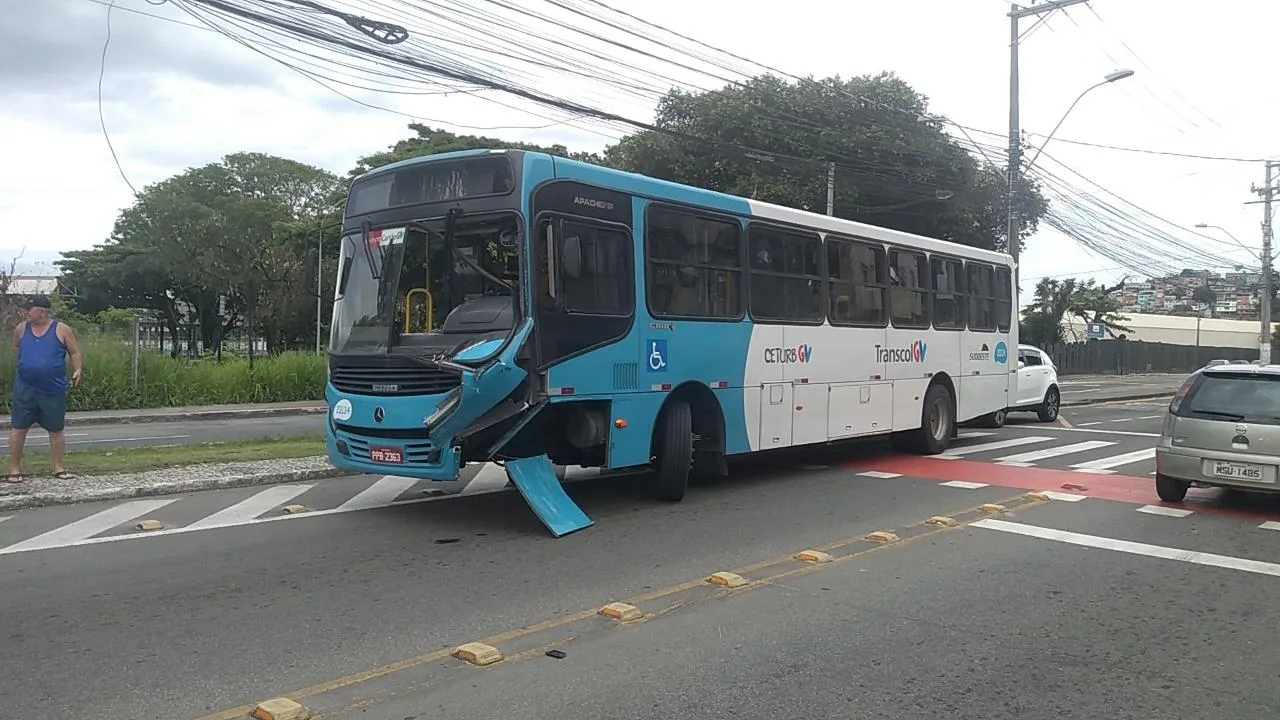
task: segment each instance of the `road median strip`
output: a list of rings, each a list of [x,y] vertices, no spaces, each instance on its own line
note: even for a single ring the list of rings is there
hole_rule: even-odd
[[[785,579],[817,572],[878,552],[884,552],[964,527],[992,517],[979,506],[973,506],[885,532],[901,539],[897,542],[885,543],[867,539],[865,535],[841,539],[818,548],[787,554],[667,587],[591,609],[570,613],[482,638],[313,685],[288,694],[293,701],[306,703],[320,717],[346,717],[353,708],[350,697],[338,692],[353,686],[381,681],[368,693],[386,701],[398,693],[386,680],[404,671],[415,670],[410,688],[417,691],[430,679],[423,676],[423,668],[437,664],[426,671],[432,678],[464,668],[497,667],[546,655],[559,659],[570,655],[573,642],[631,625],[625,619],[641,623],[654,621],[681,609],[772,586]],[[1011,512],[1041,505],[1047,502],[1024,492],[996,501]],[[255,706],[248,705],[209,715],[198,720],[239,720]],[[436,664],[451,657],[456,663]],[[946,517],[950,522],[944,525],[935,521]],[[811,559],[820,554],[822,562]]]
[[[0,510],[4,510],[183,493],[207,490],[315,480],[351,475],[332,466],[324,455],[324,440],[320,433],[282,438],[273,437],[231,442],[69,451],[64,458],[64,465],[78,476],[70,479],[58,479],[49,476],[49,458],[47,453],[30,453],[23,459],[29,474],[26,484],[0,487]]]
[[[327,414],[327,405],[277,407],[233,407],[213,409],[175,408],[150,408],[133,410],[73,412],[68,413],[67,423],[69,427],[204,421],[285,417]],[[12,428],[11,417],[0,415],[0,429],[6,430]]]

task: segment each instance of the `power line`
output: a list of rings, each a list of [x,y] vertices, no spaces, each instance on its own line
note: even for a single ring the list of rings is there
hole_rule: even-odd
[[[116,0],[110,0],[106,14],[106,35],[102,49],[97,84],[97,109],[101,128],[110,153],[117,169],[121,177],[135,197],[139,194],[129,179],[123,168],[115,149],[105,122],[103,94],[103,85],[105,77],[107,55],[110,45],[112,35],[111,16],[114,9]]]
[[[545,70],[564,72],[579,78],[593,78],[610,91],[622,91],[637,99],[661,99],[667,91],[653,80],[657,75],[676,86],[703,89],[650,67],[655,62],[739,88],[750,87],[731,78],[734,74],[749,76],[752,71],[704,52],[683,49],[654,37],[655,29],[721,54],[853,99],[854,114],[877,108],[903,114],[915,121],[938,125],[950,122],[921,110],[894,107],[874,99],[853,97],[837,86],[791,75],[726,52],[619,11],[615,11],[650,30],[628,29],[628,23],[599,22],[608,29],[718,68],[711,72],[594,32],[583,31],[541,13],[518,8],[502,0],[486,0],[487,4],[519,14],[522,20],[514,22],[468,6],[462,10],[440,2],[401,2],[413,12],[376,1],[387,19],[406,22],[397,42],[369,45],[367,36],[359,44],[341,33],[351,28],[348,19],[335,28],[316,13],[315,2],[303,7],[264,0],[172,0],[197,18],[208,12],[242,31],[229,36],[319,82],[329,66],[417,82],[460,82],[468,85],[466,92],[480,97],[480,88],[488,88],[607,127],[635,129],[658,133],[694,147],[709,148],[744,162],[764,154],[783,165],[805,167],[816,182],[816,169],[832,161],[855,179],[861,179],[892,208],[903,198],[930,201],[945,178],[922,177],[908,168],[942,149],[938,146],[915,148],[907,141],[894,150],[916,149],[920,158],[850,157],[797,143],[796,129],[806,130],[806,143],[828,125],[775,108],[759,108],[757,115],[776,124],[731,142],[641,121],[595,107],[580,99],[567,100],[547,90]],[[1065,209],[1051,210],[1046,222],[1088,248],[1097,248],[1097,232],[1134,236],[1140,240],[1124,244],[1122,251],[1108,250],[1130,266],[1140,265],[1134,247],[1177,260],[1201,260],[1206,254],[1150,224],[1143,217],[1110,204],[1080,199],[1081,190],[1046,172],[1042,175]],[[308,53],[313,72],[274,55],[292,51],[272,36],[251,30],[246,23],[311,44],[344,60]],[[636,63],[617,60],[582,47],[585,43],[542,35],[538,23],[600,41],[639,57]],[[952,123],[966,139],[952,138],[958,148],[974,149],[987,159],[1008,153],[1003,147],[976,142],[967,127]],[[524,31],[520,45],[494,27]],[[549,0],[552,6],[580,15],[582,11],[561,0]],[[526,65],[494,64],[494,56]],[[614,10],[599,0],[588,0],[596,7]],[[416,30],[425,17],[431,24],[425,31]],[[339,9],[328,13],[329,17],[346,18]],[[866,115],[868,122],[884,122],[882,118]],[[423,42],[422,37],[437,39],[436,45]]]

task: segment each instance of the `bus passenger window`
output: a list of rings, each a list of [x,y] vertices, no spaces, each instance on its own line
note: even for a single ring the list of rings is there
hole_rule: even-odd
[[[966,268],[969,294],[969,329],[975,331],[991,332],[997,330],[996,305],[997,294],[993,267],[985,264],[968,263]]]
[[[886,256],[882,248],[848,241],[827,236],[828,310],[829,321],[834,325],[853,325],[884,326],[888,319],[888,269]]]
[[[998,332],[1008,332],[1011,328],[1011,319],[1013,302],[1012,293],[1011,270],[1006,267],[997,267],[995,271],[996,295],[995,307],[997,327]]]
[[[825,315],[823,296],[824,284],[821,274],[821,238],[817,235],[802,234],[752,223],[748,232],[751,263],[750,294],[750,309],[753,320],[809,323],[821,323]]]
[[[933,322],[934,327],[940,329],[965,329],[965,286],[962,265],[960,261],[937,257],[932,258]]]
[[[923,253],[895,249],[890,252],[890,314],[894,327],[919,328],[927,328],[929,324],[929,277],[928,260]]]
[[[646,217],[647,291],[649,310],[656,317],[709,318],[737,318],[741,316],[740,288],[742,269],[740,225],[736,222],[678,211],[659,206],[650,206]]]

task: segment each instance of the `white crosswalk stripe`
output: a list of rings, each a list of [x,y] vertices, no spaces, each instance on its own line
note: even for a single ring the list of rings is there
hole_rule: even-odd
[[[367,509],[388,505],[407,490],[419,482],[415,479],[389,475],[383,477],[351,499],[340,505],[339,509],[348,510]]]
[[[961,457],[972,454],[998,450],[1054,440],[1050,437],[1026,436],[997,441],[962,446],[950,449],[936,456],[943,459]]]
[[[284,504],[314,487],[314,485],[282,485],[266,489],[236,504],[205,517],[193,523],[188,527],[199,528],[238,524],[255,519],[267,511]]]
[[[368,510],[395,505],[411,505],[462,496],[502,492],[511,488],[504,467],[491,463],[467,466],[458,481],[439,483],[396,476],[356,476],[335,478],[318,483],[274,485],[263,488],[216,491],[154,499],[121,502],[96,512],[85,507],[85,517],[51,528],[33,529],[31,537],[21,537],[22,530],[12,529],[14,515],[0,517],[0,555],[56,548],[189,533],[238,526]],[[572,483],[602,477],[598,469],[559,468],[565,483]],[[126,532],[120,532],[128,523],[148,515],[163,520],[167,526],[162,530],[139,531],[129,526]],[[308,507],[307,513],[283,514],[271,511],[294,501]],[[208,508],[208,514],[188,521],[193,507]],[[172,505],[173,514],[185,519],[175,523],[165,516]],[[420,495],[412,492],[416,487],[421,489]]]
[[[1114,445],[1114,442],[1094,440],[1076,443],[1001,457],[998,461],[1004,463],[1031,463],[1051,458],[1100,448]]]
[[[81,541],[174,503],[178,498],[161,499],[130,501],[112,507],[75,522],[70,523],[46,532],[28,540],[0,549],[0,555],[69,545]]]
[[[1097,471],[1111,473],[1113,468],[1155,458],[1155,448],[1145,448],[1139,450],[1072,465],[1072,469]]]

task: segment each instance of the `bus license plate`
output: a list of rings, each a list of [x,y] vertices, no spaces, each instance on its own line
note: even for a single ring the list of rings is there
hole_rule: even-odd
[[[400,448],[381,446],[372,446],[370,449],[370,458],[373,462],[385,464],[402,464],[404,461],[403,452]]]
[[[1265,480],[1264,468],[1260,465],[1215,461],[1212,468],[1212,474],[1216,477],[1232,479],[1239,479],[1260,482]]]

